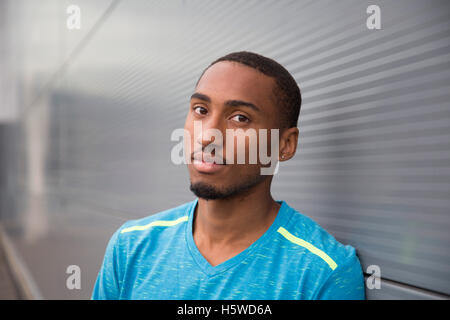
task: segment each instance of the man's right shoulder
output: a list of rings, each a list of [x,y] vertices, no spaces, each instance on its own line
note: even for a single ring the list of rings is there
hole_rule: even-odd
[[[194,200],[180,205],[176,207],[165,210],[140,219],[128,220],[115,232],[115,236],[123,240],[127,239],[132,241],[148,239],[162,232],[169,231],[170,234],[188,221],[189,213],[196,200]]]

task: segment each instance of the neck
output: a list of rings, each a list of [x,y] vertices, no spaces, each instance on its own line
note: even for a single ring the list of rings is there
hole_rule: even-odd
[[[199,198],[197,207],[194,214],[193,235],[197,243],[202,243],[203,247],[216,248],[234,246],[246,248],[260,237],[268,229],[275,219],[280,206],[272,197],[270,191],[270,181],[255,186],[244,193],[226,199],[208,200]]]

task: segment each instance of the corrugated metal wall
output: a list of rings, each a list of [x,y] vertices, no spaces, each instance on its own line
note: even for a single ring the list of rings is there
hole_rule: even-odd
[[[171,164],[170,152],[175,143],[170,140],[171,131],[183,127],[190,95],[200,73],[214,59],[232,51],[251,50],[276,59],[292,73],[301,87],[304,99],[299,122],[300,135],[298,154],[290,161],[282,165],[273,185],[274,195],[320,223],[340,241],[356,247],[364,268],[374,264],[380,267],[383,280],[381,289],[366,290],[372,299],[441,298],[450,296],[450,147],[450,3],[446,1],[403,0],[399,1],[164,1],[2,1],[1,60],[4,71],[0,78],[12,88],[1,93],[7,98],[9,110],[17,110],[17,116],[0,124],[1,164],[1,222],[28,267],[42,298],[89,298],[109,236],[126,220],[148,215],[194,199],[188,188],[187,168]],[[82,273],[82,290],[67,290],[65,269],[72,264],[79,265]],[[81,8],[81,30],[66,29],[66,7],[74,3]],[[366,9],[372,3],[381,7],[382,30],[368,30]]]

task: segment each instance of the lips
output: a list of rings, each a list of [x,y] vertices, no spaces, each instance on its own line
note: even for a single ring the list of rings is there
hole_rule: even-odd
[[[223,164],[219,164],[215,162],[213,157],[211,157],[208,155],[200,153],[196,153],[192,158],[193,162],[193,165],[196,170],[203,173],[213,173],[218,171],[224,168],[225,166],[225,162],[223,159]]]

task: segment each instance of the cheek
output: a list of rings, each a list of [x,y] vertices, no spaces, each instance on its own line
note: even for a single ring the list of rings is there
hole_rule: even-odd
[[[194,143],[193,145],[194,139],[194,135],[193,137],[194,131],[191,122],[186,121],[184,128],[183,144],[184,152],[186,158],[186,162],[189,164],[191,161],[191,156],[193,151]]]
[[[259,139],[258,132],[259,131],[255,130],[254,134],[250,135],[246,134],[237,134],[231,137],[226,137],[224,147],[223,149],[225,153],[226,159],[228,163],[238,164],[241,166],[251,165],[255,165],[259,164]],[[242,165],[242,161],[238,161],[238,157],[240,158],[244,157],[245,161]],[[227,151],[233,151],[228,153]]]

